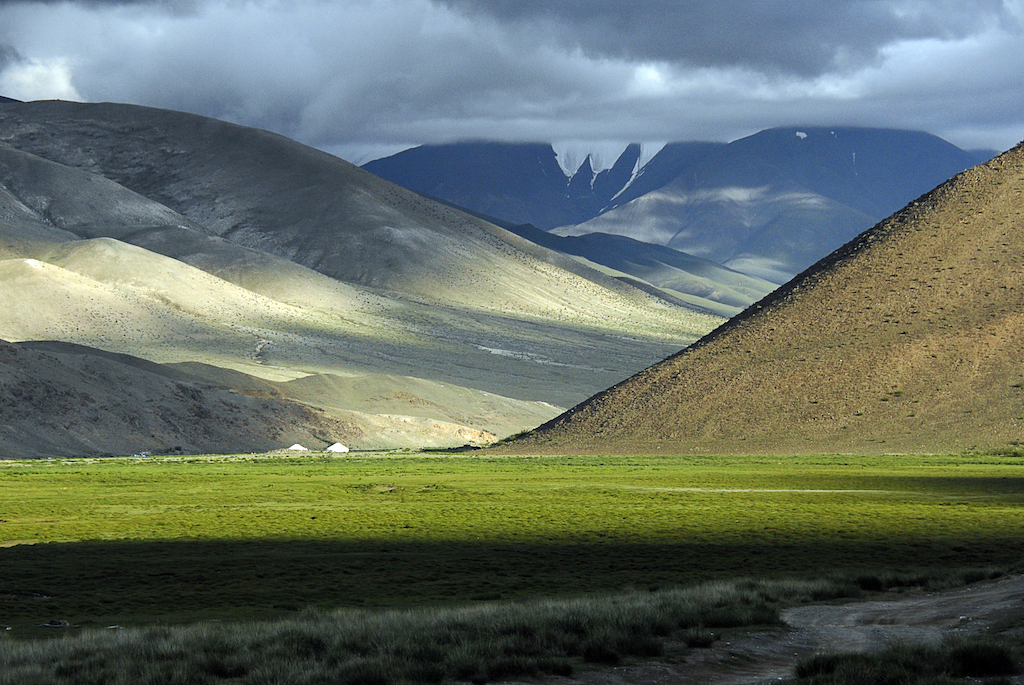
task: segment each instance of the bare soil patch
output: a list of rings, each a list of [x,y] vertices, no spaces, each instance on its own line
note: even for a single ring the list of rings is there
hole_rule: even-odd
[[[751,685],[792,677],[794,667],[799,660],[820,652],[868,652],[880,650],[897,642],[936,643],[948,635],[979,633],[1001,620],[1020,616],[1024,611],[1024,574],[953,591],[906,595],[838,605],[812,605],[786,609],[782,615],[787,628],[717,642],[710,648],[693,650],[677,663],[653,662],[579,673],[571,677],[552,678],[548,682],[554,685],[680,685],[692,683],[714,683],[720,685]]]

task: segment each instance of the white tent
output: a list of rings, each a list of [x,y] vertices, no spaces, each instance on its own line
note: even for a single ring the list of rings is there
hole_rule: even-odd
[[[293,451],[309,451],[308,449],[304,447],[300,444],[297,443],[286,449]]]
[[[330,446],[326,448],[326,451],[338,453],[346,453],[350,451],[348,447],[340,443],[335,443]]]

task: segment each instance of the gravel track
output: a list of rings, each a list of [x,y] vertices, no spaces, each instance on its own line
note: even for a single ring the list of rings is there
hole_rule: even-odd
[[[810,605],[788,609],[781,613],[788,629],[752,634],[734,640],[717,642],[712,648],[692,650],[680,663],[653,662],[579,673],[570,678],[555,678],[548,681],[552,685],[681,685],[695,683],[713,683],[717,685],[752,685],[776,681],[791,676],[798,661],[815,653],[835,651],[866,652],[880,650],[896,642],[936,643],[948,635],[978,633],[999,620],[1024,614],[1024,574],[954,590],[835,605]],[[1012,681],[1024,683],[1024,677],[1019,676]]]

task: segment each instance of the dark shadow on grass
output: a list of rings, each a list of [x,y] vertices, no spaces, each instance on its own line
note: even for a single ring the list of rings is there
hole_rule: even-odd
[[[803,545],[586,542],[535,544],[479,542],[209,541],[53,543],[0,548],[0,617],[20,633],[56,618],[83,626],[193,620],[207,618],[240,619],[287,615],[309,607],[392,607],[618,591],[624,588],[666,588],[699,580],[745,577],[818,577],[846,573],[858,589],[879,589],[860,580],[899,569],[918,574],[922,582],[951,568],[1011,566],[1024,560],[1024,537],[968,540],[910,539],[860,543],[815,541]]]

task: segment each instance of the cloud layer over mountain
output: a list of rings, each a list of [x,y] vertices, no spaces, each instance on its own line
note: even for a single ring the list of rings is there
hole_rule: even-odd
[[[254,0],[98,1],[6,2],[0,4],[0,94],[20,99],[54,98],[122,101],[200,113],[277,131],[355,160],[406,146],[471,138],[514,140],[730,140],[770,126],[796,124],[893,126],[929,130],[963,147],[1007,148],[1024,138],[1024,117],[1018,105],[1024,62],[1006,56],[1024,53],[1024,2],[1020,0],[900,0],[764,3],[742,0],[715,3],[648,0],[629,3],[607,0],[508,3],[495,0]]]

